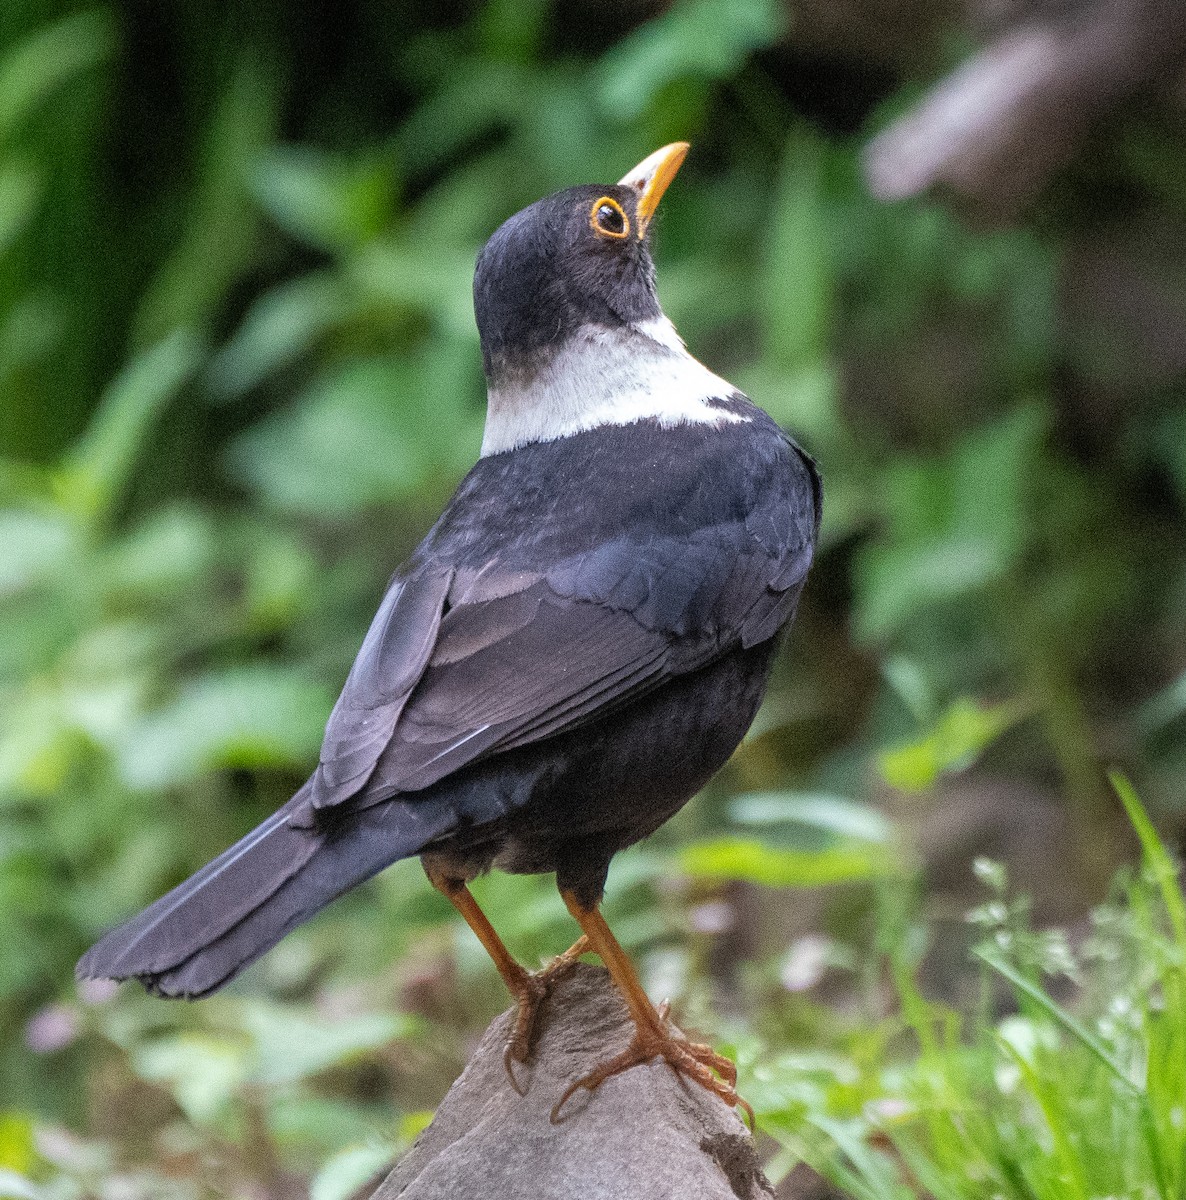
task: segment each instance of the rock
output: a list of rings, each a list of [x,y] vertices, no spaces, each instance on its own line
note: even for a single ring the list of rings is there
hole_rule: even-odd
[[[551,1109],[569,1084],[627,1046],[634,1030],[624,1005],[603,968],[580,963],[560,979],[542,1014],[534,1056],[528,1065],[514,1064],[524,1096],[514,1091],[503,1066],[503,1052],[512,1013],[505,1013],[491,1024],[465,1069],[441,1104],[433,1121],[374,1194],[371,1200],[462,1200],[475,1195],[487,1200],[623,1200],[770,1200],[773,1190],[761,1171],[749,1132],[735,1113],[711,1093],[679,1077],[663,1061],[640,1065],[607,1080],[592,1093],[578,1092],[565,1106],[558,1124],[550,1122]]]

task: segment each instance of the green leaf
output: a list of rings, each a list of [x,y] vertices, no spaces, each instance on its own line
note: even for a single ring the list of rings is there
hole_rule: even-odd
[[[11,803],[21,794],[52,796],[63,784],[76,755],[77,746],[64,711],[61,695],[47,684],[39,684],[26,690],[4,714],[3,724],[0,728],[0,801]]]
[[[989,966],[1003,976],[1019,991],[1025,994],[1088,1049],[1126,1088],[1139,1095],[1143,1095],[1143,1088],[1134,1080],[1126,1069],[1082,1023],[1058,1004],[1037,985],[1025,977],[1010,964],[998,956],[982,948],[975,948],[974,953]]]
[[[54,484],[63,506],[90,524],[100,523],[109,516],[123,491],[139,453],[158,414],[197,369],[203,352],[197,339],[187,331],[176,330],[155,346],[137,356],[107,389],[85,435],[68,455]]]
[[[602,107],[620,121],[635,120],[667,85],[682,79],[711,80],[732,75],[753,51],[775,42],[787,26],[784,8],[773,0],[683,0],[621,41],[601,58],[598,92]]]
[[[58,513],[11,510],[0,512],[0,597],[20,591],[64,569],[73,561],[78,549],[75,531]]]
[[[114,44],[111,16],[107,11],[97,9],[67,17],[36,32],[11,49],[0,64],[0,145],[8,140],[36,109],[69,79],[109,56]]]
[[[1150,737],[1160,732],[1186,714],[1186,672],[1163,689],[1142,703],[1133,715],[1132,724],[1135,731],[1143,737]]]
[[[250,1075],[253,1081],[270,1086],[299,1080],[347,1062],[412,1032],[418,1025],[414,1019],[402,1014],[367,1014],[341,1020],[331,1021],[284,1006],[252,1002],[245,1010],[242,1023],[253,1039],[254,1051]]]
[[[898,463],[887,473],[883,487],[888,531],[869,545],[858,561],[858,623],[864,639],[883,639],[898,632],[914,616],[932,606],[982,590],[1002,579],[1019,558],[1032,520],[1027,490],[1034,473],[1031,467],[1045,429],[1045,414],[1037,405],[1024,405],[990,427],[971,432],[947,459]]]
[[[275,372],[294,362],[347,315],[348,307],[347,293],[336,277],[320,273],[311,273],[266,291],[252,306],[234,336],[212,361],[208,381],[218,397],[226,399],[240,396],[261,383]]]
[[[883,846],[861,844],[814,851],[770,847],[756,840],[732,837],[705,840],[688,845],[677,855],[680,868],[689,874],[701,878],[738,880],[776,887],[810,887],[874,879],[895,873],[895,865]]]
[[[32,1171],[37,1164],[38,1158],[35,1147],[33,1121],[30,1115],[17,1111],[0,1112],[0,1168],[14,1174],[23,1175]],[[0,1175],[0,1197],[5,1195],[2,1179]],[[10,1196],[22,1194],[17,1192],[9,1192]]]
[[[469,246],[457,247],[443,245],[430,231],[412,240],[380,239],[360,252],[351,262],[349,276],[369,298],[378,303],[429,316],[450,336],[465,346],[467,355],[473,355],[476,337],[473,314],[472,286],[475,250]]]
[[[961,771],[973,764],[986,748],[1025,714],[1023,708],[1014,702],[985,707],[968,698],[960,698],[951,705],[922,737],[911,743],[882,753],[877,761],[881,775],[890,786],[905,792],[920,792],[929,789],[942,775]]]
[[[263,665],[211,674],[187,684],[175,701],[138,722],[123,738],[119,752],[120,775],[132,787],[157,789],[193,779],[206,771],[230,766],[251,768],[284,766],[299,769],[307,766],[317,753],[333,698],[328,689],[291,669]]]
[[[7,1169],[0,1165],[0,1200],[42,1200],[43,1192],[30,1179],[14,1171]]]
[[[188,328],[204,332],[214,329],[226,305],[228,290],[254,265],[261,240],[244,177],[244,163],[250,162],[273,137],[278,108],[271,74],[251,56],[244,56],[233,74],[224,82],[213,113],[203,133],[199,167],[194,174],[194,187],[156,275],[138,300],[131,343],[138,348],[156,343],[173,329]]]
[[[19,162],[10,162],[0,167],[0,257],[2,257],[20,235],[34,214],[42,194],[41,174],[35,169]]]
[[[154,513],[109,551],[103,562],[103,570],[109,587],[116,591],[157,599],[181,589],[199,584],[211,569],[215,554],[215,529],[208,514],[193,508],[177,506]]]
[[[395,196],[391,166],[379,160],[352,162],[306,147],[279,147],[269,150],[252,173],[252,189],[259,203],[280,226],[306,243],[329,252],[360,246],[377,235],[391,218]]]
[[[884,638],[896,631],[921,608],[964,596],[1000,578],[1006,564],[992,540],[955,534],[925,542],[892,544],[883,548],[873,547],[866,555],[862,574],[859,619],[861,637],[867,640]]]
[[[872,806],[838,796],[809,793],[744,793],[731,801],[729,811],[732,819],[741,824],[773,825],[778,824],[797,824],[842,837],[882,844],[890,839],[892,831],[889,821]]]
[[[351,514],[371,505],[419,495],[428,481],[458,450],[458,425],[465,429],[465,385],[452,370],[454,360],[439,347],[433,364],[360,360],[333,372],[312,386],[290,410],[278,413],[253,428],[232,447],[229,458],[235,471],[281,509],[325,517]],[[452,411],[457,421],[443,429]]]
[[[200,1125],[212,1123],[226,1112],[248,1074],[248,1045],[244,1042],[202,1033],[185,1033],[149,1042],[133,1050],[130,1057],[133,1070],[145,1081],[167,1085],[177,1102],[191,1120]]]
[[[347,1200],[380,1172],[392,1164],[396,1153],[391,1145],[373,1144],[348,1148],[335,1155],[325,1163],[311,1182],[309,1192],[310,1200]]]
[[[795,132],[788,140],[770,218],[761,294],[767,360],[777,371],[803,374],[826,369],[832,330],[833,286],[829,231],[830,206],[823,179],[825,149],[821,139]],[[823,414],[816,414],[808,426],[813,431],[827,426]],[[835,407],[835,386],[825,392],[830,408]],[[794,393],[811,391],[800,384]]]

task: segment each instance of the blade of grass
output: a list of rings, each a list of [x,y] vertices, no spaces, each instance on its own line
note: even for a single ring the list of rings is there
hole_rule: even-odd
[[[1158,886],[1179,948],[1186,953],[1186,902],[1179,884],[1175,864],[1163,844],[1130,782],[1120,772],[1111,772],[1109,778],[1139,838],[1146,862]]]
[[[1132,1079],[1124,1068],[1085,1026],[1048,996],[1043,990],[1016,970],[1012,965],[981,948],[975,948],[974,954],[1032,1000],[1045,1012],[1083,1044],[1124,1086],[1140,1097],[1144,1095],[1143,1088]]]
[[[1059,1089],[1048,1085],[1042,1073],[1004,1037],[998,1037],[998,1043],[1005,1054],[1014,1062],[1044,1117],[1053,1142],[1053,1148],[1064,1178],[1073,1184],[1075,1194],[1083,1200],[1087,1200],[1089,1191],[1082,1158],[1076,1150],[1068,1129],[1067,1114],[1061,1109]]]
[[[1087,1048],[1139,1102],[1141,1128],[1147,1147],[1159,1194],[1167,1200],[1170,1195],[1166,1185],[1167,1173],[1161,1153],[1156,1123],[1145,1086],[1134,1081],[1125,1069],[1087,1029],[1084,1025],[1047,995],[1042,989],[1022,975],[1006,962],[981,949],[975,949],[974,954],[1004,977]]]

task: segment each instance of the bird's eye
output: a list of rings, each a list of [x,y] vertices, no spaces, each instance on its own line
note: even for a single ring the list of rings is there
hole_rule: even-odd
[[[629,221],[621,205],[613,197],[603,196],[595,201],[590,212],[590,223],[595,233],[601,236],[619,239],[627,237],[630,227]]]

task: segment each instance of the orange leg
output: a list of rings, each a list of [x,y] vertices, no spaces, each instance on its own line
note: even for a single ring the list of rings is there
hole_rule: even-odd
[[[513,1072],[512,1061],[527,1063],[531,1052],[539,1013],[557,978],[574,964],[589,948],[588,939],[583,935],[567,950],[538,972],[530,972],[515,960],[473,897],[464,881],[453,878],[426,862],[424,866],[431,884],[448,899],[473,931],[491,958],[518,1005],[515,1021],[504,1052],[504,1063],[513,1088],[522,1092]]]
[[[747,1115],[751,1128],[754,1124],[753,1109],[735,1092],[737,1069],[729,1059],[717,1054],[708,1046],[674,1036],[667,1027],[667,1004],[656,1009],[648,998],[628,957],[614,936],[597,907],[586,908],[572,892],[562,890],[561,894],[571,914],[581,927],[591,949],[602,959],[627,1006],[636,1028],[635,1036],[626,1050],[596,1067],[592,1072],[570,1085],[552,1110],[551,1119],[556,1123],[567,1100],[579,1089],[592,1091],[606,1079],[632,1067],[661,1056],[676,1072],[686,1075],[733,1107],[740,1106]]]

